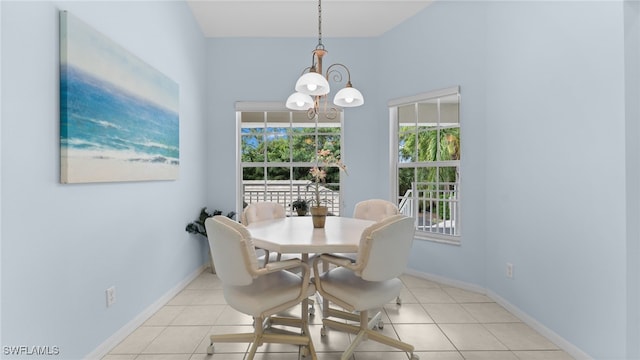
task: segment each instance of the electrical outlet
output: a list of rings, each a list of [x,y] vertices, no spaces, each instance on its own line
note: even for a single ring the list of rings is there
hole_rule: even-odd
[[[106,303],[107,307],[111,307],[116,301],[116,290],[114,286],[110,287],[111,288],[106,289]]]
[[[514,276],[513,271],[514,271],[512,263],[507,263],[506,266],[506,276],[509,278],[513,278]]]

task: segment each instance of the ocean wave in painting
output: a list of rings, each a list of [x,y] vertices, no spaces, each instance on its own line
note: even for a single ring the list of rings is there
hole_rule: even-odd
[[[88,74],[69,64],[63,64],[61,71],[61,148],[75,153],[80,152],[98,159],[114,159],[142,163],[161,163],[173,165],[179,165],[179,117],[177,112],[125,91],[110,82]]]

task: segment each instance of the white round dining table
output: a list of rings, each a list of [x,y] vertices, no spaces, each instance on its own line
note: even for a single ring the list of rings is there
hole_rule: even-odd
[[[362,232],[375,222],[371,221],[346,217],[328,216],[324,228],[314,228],[311,216],[294,216],[277,219],[261,221],[252,223],[247,227],[250,232],[256,247],[262,248],[270,251],[289,254],[294,253],[302,254],[303,258],[310,253],[357,253]]]

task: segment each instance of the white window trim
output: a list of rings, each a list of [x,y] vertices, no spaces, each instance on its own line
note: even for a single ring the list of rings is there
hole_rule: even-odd
[[[395,175],[391,178],[389,192],[389,198],[394,200],[398,198],[398,175],[397,170],[399,166],[397,142],[398,134],[398,115],[397,110],[399,106],[406,105],[431,99],[456,94],[460,96],[460,86],[453,86],[446,88],[440,89],[412,96],[393,99],[388,101],[389,117],[389,132],[391,141],[389,141],[389,154],[392,154],[389,158],[389,168]],[[461,235],[457,236],[436,234],[437,233],[416,232],[416,239],[429,241],[433,242],[460,246],[462,241],[463,228],[462,213],[462,207],[459,215],[460,223],[458,224]],[[463,204],[461,192],[458,195],[459,202]],[[462,126],[462,120],[460,116],[459,121]],[[460,173],[462,173],[462,169],[460,165]]]
[[[238,101],[235,104],[236,118],[236,141],[235,145],[236,167],[235,195],[236,202],[235,206],[237,214],[241,214],[243,210],[243,200],[242,188],[240,179],[243,177],[242,152],[237,150],[241,149],[242,136],[241,132],[242,126],[242,112],[292,112],[292,110],[286,108],[284,104],[280,102],[264,102]],[[340,120],[340,127],[341,131],[340,138],[340,143],[341,159],[345,160],[344,131],[344,113],[340,108],[337,113]],[[344,214],[345,206],[343,190],[344,186],[343,176],[340,176],[339,189],[340,202],[339,205],[340,214]],[[306,165],[306,163],[287,163],[287,166],[294,165]]]

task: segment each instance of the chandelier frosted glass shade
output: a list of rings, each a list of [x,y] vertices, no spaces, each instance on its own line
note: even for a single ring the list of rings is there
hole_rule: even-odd
[[[313,98],[309,95],[300,92],[296,92],[289,96],[286,102],[286,108],[293,110],[307,110],[314,107],[314,102]]]
[[[348,86],[340,90],[335,96],[333,101],[335,105],[342,107],[356,107],[364,104],[364,97],[360,91],[352,87]]]
[[[312,71],[302,75],[297,81],[295,86],[295,90],[304,94],[311,95],[327,95],[330,91],[330,87],[328,82],[326,78],[320,74]]]

